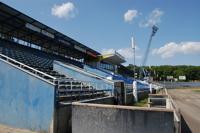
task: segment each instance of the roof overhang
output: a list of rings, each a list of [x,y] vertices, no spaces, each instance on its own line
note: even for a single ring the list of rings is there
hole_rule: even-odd
[[[0,3],[0,33],[6,35],[37,45],[47,49],[54,50],[54,51],[59,53],[59,52],[63,51],[67,54],[72,57],[83,58],[83,56],[88,56],[93,58],[97,58],[100,53],[90,48],[59,32],[54,29],[49,27],[34,19],[28,16],[1,2]]]
[[[116,65],[119,65],[126,62],[125,58],[116,52],[112,54],[106,54],[101,56],[101,60],[102,60],[108,63]]]

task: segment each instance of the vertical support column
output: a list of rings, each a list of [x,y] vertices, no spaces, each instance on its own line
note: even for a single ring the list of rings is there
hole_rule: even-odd
[[[133,95],[136,103],[137,101],[138,103],[138,95],[137,92],[138,94],[137,89],[137,81],[133,81]]]
[[[166,108],[168,109],[172,109],[172,107],[173,109],[172,104],[169,98],[167,96],[166,101]]]
[[[121,105],[125,105],[125,100],[126,102],[125,97],[125,91],[124,82],[122,81],[120,82],[115,82],[114,85],[114,94],[117,104]]]
[[[152,83],[149,84],[150,90],[151,95],[153,92],[152,87]]]
[[[82,86],[83,86],[81,81],[81,92],[82,90]]]
[[[124,96],[124,105],[127,105],[127,89],[126,91],[127,87],[126,89],[127,85],[126,87],[124,83],[124,94],[123,92]]]
[[[57,109],[58,111],[59,105],[59,91],[58,93],[59,85],[59,81],[55,81],[54,84],[55,82],[55,86],[54,101],[54,115],[53,122],[53,126],[51,126],[50,133],[57,133],[58,129],[58,114],[59,116]]]
[[[72,81],[70,81],[70,89],[72,90],[73,89],[72,85]]]

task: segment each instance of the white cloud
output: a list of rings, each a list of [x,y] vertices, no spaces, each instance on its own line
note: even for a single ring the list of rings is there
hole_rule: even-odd
[[[133,49],[131,48],[123,48],[119,49],[116,49],[118,50],[112,49],[104,49],[102,50],[102,54],[111,54],[115,52],[116,51],[117,52],[127,59],[133,59],[134,57]],[[143,56],[140,55],[137,55],[137,52],[136,54],[136,58],[139,59]]]
[[[55,16],[59,18],[64,18],[69,19],[75,17],[76,13],[77,15],[77,10],[72,2],[66,2],[68,3],[64,3],[60,5],[54,5],[51,10],[51,14],[54,16]]]
[[[157,24],[161,22],[161,17],[164,13],[164,12],[157,8],[153,10],[146,19],[146,20],[140,23],[140,27],[152,27],[152,26]]]
[[[178,43],[180,44],[173,42],[169,42],[171,43],[168,43],[161,47],[153,50],[152,53],[154,55],[161,55],[162,58],[169,58],[175,56],[177,54],[199,54],[200,52],[200,42],[184,42]]]
[[[134,18],[136,18],[138,15],[138,11],[136,10],[128,10],[124,15],[124,21],[127,22],[132,22]]]

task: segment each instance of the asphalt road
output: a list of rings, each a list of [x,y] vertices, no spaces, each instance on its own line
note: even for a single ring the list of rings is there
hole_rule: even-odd
[[[184,120],[189,128],[188,130],[182,128],[182,132],[186,132],[199,133],[200,131],[200,89],[199,87],[199,92],[195,92],[196,89],[172,89],[168,90],[169,93],[180,109]],[[182,123],[184,126],[184,121]]]

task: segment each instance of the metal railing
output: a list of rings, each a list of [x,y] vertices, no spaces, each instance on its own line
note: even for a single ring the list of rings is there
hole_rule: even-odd
[[[101,90],[107,90],[112,91],[114,88],[114,84],[111,85],[99,83],[98,82],[84,81],[80,80],[62,79],[56,79],[58,86],[58,87],[63,86],[71,90],[73,90],[74,87],[76,87],[80,89],[81,90],[85,89],[83,88],[86,87],[90,90],[92,89]]]
[[[111,91],[111,96],[114,87],[114,83],[109,86],[108,84],[101,84],[93,82],[88,81],[84,81],[76,80],[68,78],[57,78],[45,73],[31,67],[25,64],[15,60],[11,58],[0,53],[0,60],[2,60],[8,63],[9,63],[14,66],[17,67],[26,72],[34,75],[38,77],[41,77],[48,81],[53,83],[54,84],[58,84],[58,86],[59,86],[61,82],[69,82],[69,84],[63,84],[64,86],[69,87],[70,87],[70,90],[73,90],[74,87],[80,87],[80,90],[84,90],[82,89],[87,86],[89,90],[95,89],[98,90],[102,90]],[[76,85],[79,84],[80,86]]]
[[[56,79],[56,78],[52,76],[40,71],[29,66],[24,64],[24,63],[19,62],[11,58],[0,53],[0,59],[4,60],[5,61],[10,63],[15,66],[23,69],[24,71],[24,69],[36,75],[40,75],[40,77],[45,77],[54,83],[55,83]]]
[[[66,63],[62,63],[58,61],[55,61],[53,62],[63,66],[76,71],[80,73],[84,74],[92,78],[94,78],[104,81],[106,83],[112,84],[115,83],[111,80],[109,80],[102,76],[97,74],[98,73],[89,72],[91,71],[86,71],[86,70],[75,67],[72,65]]]

